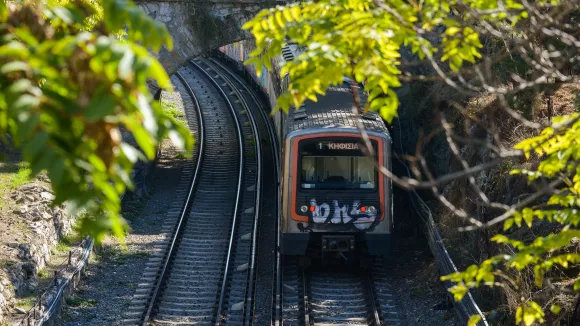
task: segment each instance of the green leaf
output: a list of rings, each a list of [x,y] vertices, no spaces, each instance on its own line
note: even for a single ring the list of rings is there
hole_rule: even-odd
[[[16,59],[24,59],[28,57],[29,53],[29,49],[20,42],[13,41],[9,43],[1,46],[0,47],[0,57],[10,57]]]
[[[85,111],[85,115],[88,120],[99,120],[112,113],[115,108],[117,104],[117,99],[113,96],[109,94],[103,94],[105,95],[96,96],[93,98],[89,106]]]
[[[127,48],[122,58],[119,63],[119,77],[122,79],[126,79],[130,78],[133,74],[132,67],[135,56],[132,50]]]
[[[26,143],[23,148],[23,154],[31,159],[35,157],[47,143],[49,137],[48,133],[44,132],[45,131],[41,131],[35,133],[33,137],[28,141]]]
[[[561,311],[561,307],[558,305],[555,304],[551,305],[550,309],[553,314],[557,315]]]
[[[476,326],[479,321],[481,320],[481,316],[477,315],[472,315],[469,319],[467,325],[468,326]]]
[[[52,162],[49,166],[48,170],[49,178],[50,178],[52,183],[57,185],[61,183],[65,168],[63,161],[59,159],[56,159],[52,161]]]
[[[70,25],[74,23],[74,17],[72,13],[67,9],[63,7],[56,7],[51,11],[58,17],[63,20],[66,24]]]
[[[580,280],[576,280],[574,283],[573,289],[575,290],[573,291],[577,291],[580,290]]]
[[[12,72],[21,71],[22,71],[26,72],[30,70],[30,66],[25,62],[19,61],[12,61],[7,63],[6,63],[0,67],[0,73],[5,74]]]
[[[184,149],[185,147],[185,142],[182,136],[175,130],[170,130],[168,134],[170,139],[175,146],[180,149]]]
[[[445,34],[451,36],[452,36],[458,33],[461,30],[457,27],[450,27],[446,29]]]
[[[512,218],[507,218],[509,219],[505,220],[503,228],[503,231],[506,231],[510,229],[514,224],[514,219]]]
[[[157,124],[153,112],[150,105],[148,101],[142,93],[139,93],[137,97],[138,101],[138,107],[144,119],[143,125],[149,134],[154,135],[157,133]]]
[[[136,149],[132,146],[124,142],[120,144],[121,148],[126,157],[133,163],[136,163],[139,159],[146,160],[146,158]]]
[[[529,208],[524,208],[522,211],[522,215],[524,220],[530,229],[532,227],[533,217],[533,210]]]
[[[40,101],[37,97],[27,94],[23,94],[11,105],[10,110],[15,112],[19,112],[24,111],[36,106],[40,103]]]
[[[151,142],[151,138],[150,136],[144,129],[139,126],[131,130],[134,137],[137,142],[142,150],[143,150],[145,154],[148,159],[153,159],[155,156],[155,150],[154,145],[156,145]]]
[[[0,1],[0,18],[3,22],[5,20],[8,15],[8,9],[5,1]]]

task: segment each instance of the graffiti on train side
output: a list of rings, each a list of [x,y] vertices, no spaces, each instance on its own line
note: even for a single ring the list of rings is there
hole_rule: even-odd
[[[318,206],[316,199],[312,198],[309,205],[315,209],[311,211],[312,221],[317,224],[353,224],[358,230],[367,230],[375,222],[377,215],[377,211],[371,212],[367,211],[363,212],[360,210],[361,204],[360,200],[355,200],[350,211],[348,203],[340,207],[337,200],[333,200],[333,208],[331,209],[330,205],[326,203],[322,203]]]

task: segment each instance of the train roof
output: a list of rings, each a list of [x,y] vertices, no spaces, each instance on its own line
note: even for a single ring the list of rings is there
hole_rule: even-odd
[[[344,84],[330,88],[324,96],[319,96],[317,102],[307,100],[299,110],[290,110],[284,124],[284,134],[286,135],[291,132],[301,130],[313,128],[328,128],[332,127],[349,128],[357,128],[357,120],[361,122],[366,130],[374,131],[388,134],[388,130],[384,122],[379,115],[373,112],[365,114],[363,118],[358,114],[352,113],[353,98],[350,86],[345,83]],[[359,90],[359,94],[361,98],[361,104],[363,107],[366,101],[366,96],[363,92]]]

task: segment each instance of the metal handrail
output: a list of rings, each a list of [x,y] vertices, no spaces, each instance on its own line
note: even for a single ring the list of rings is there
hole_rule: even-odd
[[[447,250],[433,218],[432,212],[426,203],[422,199],[414,189],[408,193],[413,206],[419,215],[425,222],[427,239],[441,275],[446,275],[457,272],[458,270]],[[466,323],[472,315],[479,315],[481,318],[477,325],[489,326],[487,320],[475,301],[469,290],[462,300],[458,302],[453,300],[454,306],[462,322]],[[425,218],[413,200],[412,194],[414,194],[415,198],[419,203],[427,214]],[[396,159],[405,167],[409,176],[411,176],[410,172],[406,164],[395,154]],[[448,281],[443,283],[447,289],[453,285]]]
[[[51,284],[41,295],[27,312],[18,325],[24,326],[25,325],[41,325],[50,319],[54,313],[56,305],[63,293],[63,290],[70,280],[68,279],[63,282],[59,282],[59,275],[64,274],[64,271],[72,266],[72,251],[69,251],[69,255],[66,261],[60,265],[58,270],[55,270],[55,275],[54,280]],[[86,237],[81,243],[79,247],[83,248],[79,263],[71,273],[71,278],[77,275],[86,263],[94,244],[94,239]],[[54,286],[58,288],[56,295],[48,308],[43,310],[42,300],[48,295],[49,291],[48,290]]]

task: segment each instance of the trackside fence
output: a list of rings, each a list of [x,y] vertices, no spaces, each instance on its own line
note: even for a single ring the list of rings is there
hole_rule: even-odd
[[[422,199],[416,191],[413,190],[408,192],[410,201],[416,212],[423,222],[421,225],[424,233],[427,238],[429,246],[437,265],[440,275],[446,275],[454,273],[458,271],[444,244],[443,239],[435,224],[431,210],[428,206]],[[469,290],[462,300],[457,302],[450,298],[462,323],[466,324],[472,315],[479,315],[482,319],[476,324],[479,326],[489,326],[487,320],[475,301]],[[443,282],[446,289],[451,288],[455,283],[448,281]],[[406,169],[411,178],[410,172],[406,164],[395,155],[399,161]]]
[[[81,243],[78,247],[70,251],[68,258],[55,272],[54,278],[51,285],[36,301],[32,307],[28,311],[18,325],[24,326],[52,324],[65,298],[65,294],[70,293],[76,286],[80,280],[81,274],[84,269],[88,264],[89,257],[94,245],[94,239],[87,237]]]

